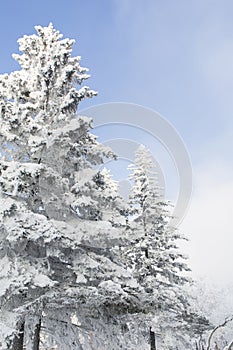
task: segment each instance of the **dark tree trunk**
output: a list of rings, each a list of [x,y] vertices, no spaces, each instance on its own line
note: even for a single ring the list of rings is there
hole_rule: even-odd
[[[36,323],[35,328],[33,336],[33,341],[32,350],[39,350],[40,339],[41,323],[41,317],[40,317],[37,324]]]
[[[156,347],[155,334],[150,327],[150,347],[151,345],[150,349],[152,350],[156,350]]]
[[[25,323],[23,321],[19,326],[19,332],[18,336],[15,336],[12,342],[12,344],[10,348],[12,350],[23,350],[24,338],[24,327]]]

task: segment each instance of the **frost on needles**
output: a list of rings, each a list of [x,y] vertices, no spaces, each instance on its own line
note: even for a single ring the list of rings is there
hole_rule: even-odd
[[[35,26],[36,34],[22,37],[18,41],[21,54],[13,55],[20,65],[20,70],[0,76],[0,255],[1,262],[0,277],[0,345],[2,350],[41,349],[51,349],[57,346],[61,349],[149,349],[149,334],[158,328],[163,338],[163,343],[170,344],[172,330],[180,328],[179,343],[187,347],[189,337],[195,333],[187,316],[191,314],[185,293],[181,291],[181,285],[187,282],[182,273],[188,269],[175,241],[181,237],[168,224],[166,206],[158,197],[156,177],[149,176],[150,163],[143,165],[142,158],[148,159],[147,151],[140,149],[135,162],[132,176],[134,183],[129,203],[124,202],[118,192],[117,185],[107,170],[98,170],[106,159],[115,159],[116,155],[108,148],[98,142],[96,136],[90,133],[92,119],[77,115],[78,104],[84,99],[94,97],[97,93],[83,84],[89,77],[87,69],[80,66],[80,57],[71,57],[74,40],[65,39],[51,24],[47,27]],[[165,326],[169,324],[168,333]]]

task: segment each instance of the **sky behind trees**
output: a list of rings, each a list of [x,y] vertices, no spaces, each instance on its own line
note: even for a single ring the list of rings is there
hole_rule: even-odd
[[[217,282],[233,282],[232,271],[232,225],[231,220],[233,212],[231,200],[233,193],[232,137],[233,125],[232,111],[233,63],[233,29],[232,16],[233,4],[230,0],[226,1],[204,0],[191,1],[181,0],[176,1],[108,0],[93,1],[69,0],[62,2],[41,0],[40,2],[24,0],[7,2],[2,5],[0,17],[0,42],[1,48],[0,71],[2,73],[18,69],[17,63],[11,58],[11,54],[18,52],[17,39],[25,34],[33,34],[35,25],[46,25],[50,22],[67,37],[74,38],[76,42],[73,54],[82,55],[82,66],[89,67],[92,77],[89,81],[90,87],[100,92],[97,97],[80,106],[82,108],[101,103],[122,101],[140,104],[158,111],[178,130],[186,145],[193,163],[194,181],[193,199],[189,211],[184,220],[181,228],[191,241],[185,248],[191,256],[191,264],[196,275],[203,273],[211,275]]]

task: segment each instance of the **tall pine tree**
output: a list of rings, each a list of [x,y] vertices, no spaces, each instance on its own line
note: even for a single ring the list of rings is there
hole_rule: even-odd
[[[119,261],[112,248],[117,241],[118,230],[106,215],[106,210],[115,211],[118,196],[115,186],[106,172],[97,169],[104,159],[116,157],[111,150],[98,143],[96,137],[90,133],[91,119],[84,117],[76,117],[78,104],[85,98],[97,94],[86,86],[81,87],[82,83],[88,78],[87,69],[80,66],[80,57],[71,57],[73,40],[63,39],[61,34],[51,24],[47,27],[36,26],[37,34],[23,37],[19,42],[19,48],[22,54],[13,56],[21,66],[21,70],[0,76],[0,143],[1,149],[0,172],[0,247],[1,269],[0,274],[1,286],[0,297],[1,309],[0,318],[3,325],[0,335],[1,349],[21,350],[24,344],[37,350],[40,342],[39,336],[41,325],[48,327],[55,321],[59,341],[64,341],[63,347],[69,349],[80,347],[78,335],[72,337],[73,328],[71,320],[76,311],[85,306],[87,314],[101,314],[101,310],[107,314],[127,312],[131,304],[141,306],[134,295],[139,289],[137,284]],[[63,319],[57,320],[62,313]]]

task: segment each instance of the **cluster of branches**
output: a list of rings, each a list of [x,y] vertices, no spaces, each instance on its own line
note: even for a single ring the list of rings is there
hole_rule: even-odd
[[[233,316],[229,316],[231,317],[227,317],[224,321],[213,328],[209,333],[206,338],[207,339],[203,339],[203,335],[202,334],[197,342],[196,340],[196,350],[212,350],[210,349],[219,350],[231,350],[233,347],[233,340],[227,341],[225,341],[225,345],[224,348],[221,348],[217,341],[214,341],[214,338],[217,332],[218,331],[223,328],[227,326],[232,320],[233,322]],[[213,347],[214,345],[214,349]]]

